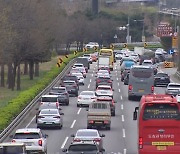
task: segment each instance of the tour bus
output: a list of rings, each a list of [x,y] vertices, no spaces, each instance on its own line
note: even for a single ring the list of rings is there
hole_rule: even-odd
[[[110,70],[112,71],[113,70],[114,62],[114,54],[112,49],[101,49],[99,52],[99,56],[105,56],[110,58]]]
[[[133,120],[138,120],[138,142],[137,140],[139,154],[179,154],[180,152],[180,106],[174,96],[162,94],[149,94],[151,95],[146,95],[142,96],[139,107],[136,107],[133,116]]]
[[[152,67],[148,66],[137,65],[133,65],[130,70],[129,78],[128,93],[128,99],[131,100],[133,96],[141,96],[146,94],[150,94],[154,93],[154,71]]]

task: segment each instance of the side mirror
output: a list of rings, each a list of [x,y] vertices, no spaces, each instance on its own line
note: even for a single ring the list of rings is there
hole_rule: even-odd
[[[73,135],[72,133],[71,137],[75,137],[74,133]]]

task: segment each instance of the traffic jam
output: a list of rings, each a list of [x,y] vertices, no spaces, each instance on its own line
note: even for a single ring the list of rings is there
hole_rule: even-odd
[[[141,154],[160,153],[166,154],[175,153],[180,153],[180,126],[179,122],[180,118],[180,105],[177,103],[180,103],[180,84],[171,82],[170,76],[166,72],[159,71],[160,63],[164,62],[167,54],[163,49],[156,49],[154,58],[146,56],[142,52],[140,48],[132,51],[126,48],[121,50],[104,49],[100,49],[100,51],[90,54],[85,54],[81,57],[78,57],[68,73],[63,76],[56,86],[52,87],[51,90],[42,96],[39,102],[39,106],[36,112],[35,118],[36,128],[32,127],[21,128],[17,129],[13,135],[11,135],[11,142],[15,144],[20,143],[25,147],[24,153],[36,153],[53,154],[48,152],[48,141],[50,136],[45,133],[45,130],[52,131],[64,128],[65,123],[64,119],[69,113],[62,111],[73,103],[77,109],[85,109],[86,115],[86,122],[83,128],[76,130],[75,134],[70,134],[71,142],[67,145],[61,146],[59,153],[79,154],[84,153],[92,154],[109,153],[108,149],[103,144],[105,140],[108,140],[106,133],[112,129],[112,121],[117,115],[117,105],[119,101],[114,94],[119,92],[115,90],[116,81],[112,80],[113,72],[118,71],[120,74],[120,81],[127,87],[128,99],[131,101],[138,100],[140,106],[135,106],[131,117],[134,121],[138,120],[137,129],[138,133],[137,140],[137,153]],[[92,69],[95,73],[95,81],[89,81],[93,82],[95,89],[90,91],[86,82],[87,78],[92,75]],[[165,87],[165,93],[157,94],[155,92],[155,87]],[[76,101],[71,102],[71,98]],[[81,90],[83,86],[85,88]]]

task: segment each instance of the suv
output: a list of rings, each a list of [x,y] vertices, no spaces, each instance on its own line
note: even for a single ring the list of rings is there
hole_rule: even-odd
[[[96,88],[100,85],[110,85],[112,89],[112,85],[113,83],[110,77],[106,76],[98,76],[98,78],[96,78]]]
[[[65,86],[69,94],[72,95],[78,96],[78,86],[76,82],[71,80],[65,80],[67,81],[63,81],[62,86]]]
[[[90,142],[84,141],[80,142],[77,142],[71,143],[69,147],[67,148],[69,149],[63,149],[62,151],[67,153],[68,154],[83,154],[81,153],[86,154],[101,154],[106,151],[104,150],[106,149],[99,149],[98,145],[94,142],[92,141]]]
[[[180,94],[180,84],[178,83],[169,83],[165,92],[167,94],[177,96],[175,95]]]
[[[41,153],[46,154],[47,152],[47,141],[46,139],[47,135],[44,135],[39,128],[24,128],[20,129],[16,130],[16,131],[13,137],[12,142],[25,143],[26,147],[26,150],[34,153],[36,152],[37,153]]]
[[[68,106],[69,104],[69,95],[67,91],[66,87],[54,87],[50,90],[49,94],[52,95],[58,95],[58,100],[60,104],[64,104]]]

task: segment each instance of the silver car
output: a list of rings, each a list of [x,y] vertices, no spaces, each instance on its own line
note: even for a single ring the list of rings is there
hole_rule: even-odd
[[[180,94],[180,84],[178,83],[169,83],[166,90],[165,89],[165,93],[170,95],[177,96],[175,95]]]
[[[105,137],[105,135],[104,134],[100,134],[100,132],[98,130],[94,129],[81,129],[77,130],[77,131],[75,135],[73,134],[70,136],[73,137],[73,143],[78,142],[85,141],[89,141],[87,142],[91,141],[95,142],[99,147],[99,149],[103,149],[103,137]]]
[[[44,109],[42,110],[41,110],[37,118],[37,126],[38,128],[45,127],[58,127],[60,130],[63,126],[63,119],[62,115],[64,115],[64,114],[59,112],[59,109]]]

